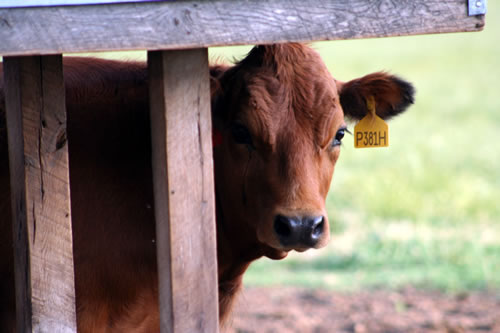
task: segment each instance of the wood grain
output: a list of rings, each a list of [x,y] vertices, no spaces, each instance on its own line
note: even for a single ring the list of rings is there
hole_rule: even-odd
[[[137,3],[142,2],[155,1],[157,0],[21,0],[23,1],[15,0],[2,0],[0,3],[0,7],[37,7],[46,6],[69,5],[74,5],[97,4],[124,3],[128,3],[133,2]]]
[[[181,51],[157,51],[148,53],[153,157],[153,171],[157,239],[161,332],[218,332],[218,302],[213,169],[211,134],[210,98],[207,48]]]
[[[14,228],[15,276],[16,280],[16,304],[18,332],[76,332],[75,296],[68,163],[68,153],[66,139],[66,116],[61,56],[4,57],[5,90],[9,147],[9,159],[11,175],[12,207]]]
[[[482,30],[484,25],[484,15],[468,16],[467,1],[459,0],[416,0],[408,1],[374,0],[209,0],[203,1],[185,0],[185,1],[78,6],[34,8],[14,8],[0,9],[0,55],[38,54],[143,49],[155,50],[162,49],[178,49],[227,45],[364,38]]]

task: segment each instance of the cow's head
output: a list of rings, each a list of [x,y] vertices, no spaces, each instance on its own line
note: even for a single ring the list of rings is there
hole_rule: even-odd
[[[292,249],[299,251],[325,246],[329,238],[329,224],[325,207],[325,201],[346,128],[344,116],[353,119],[360,119],[367,114],[366,99],[373,95],[377,106],[377,114],[382,118],[387,119],[405,110],[413,101],[414,88],[409,83],[385,73],[376,73],[344,83],[333,79],[317,52],[299,43],[255,47],[247,56],[233,67],[220,72],[214,83],[217,88],[213,100],[214,128],[223,138],[214,150],[218,206],[223,224],[222,228],[229,236],[231,242],[260,246],[263,254],[273,258],[282,258]]]

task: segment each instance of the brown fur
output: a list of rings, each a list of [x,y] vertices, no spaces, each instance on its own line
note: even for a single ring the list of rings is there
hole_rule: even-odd
[[[359,119],[366,113],[365,98],[374,94],[383,118],[403,111],[413,100],[413,88],[403,80],[383,73],[378,73],[345,83],[333,80],[317,53],[298,43],[255,47],[247,57],[234,66],[212,66],[211,74],[213,125],[222,135],[222,143],[214,148],[214,160],[216,189],[219,301],[221,321],[226,319],[235,295],[240,288],[243,274],[251,262],[263,256],[275,259],[284,258],[290,250],[305,251],[306,247],[283,247],[272,229],[276,214],[297,215],[305,214],[327,216],[324,203],[340,148],[330,145],[338,129],[344,125],[344,115]],[[84,58],[69,58],[64,60],[68,124],[77,311],[79,332],[159,332],[154,217],[151,172],[147,81],[145,64]],[[12,331],[14,310],[8,169],[8,160],[3,118],[3,87],[0,81],[0,224],[0,332]],[[252,145],[236,144],[230,131],[236,121],[251,133]],[[315,247],[324,246],[330,237],[326,231]]]

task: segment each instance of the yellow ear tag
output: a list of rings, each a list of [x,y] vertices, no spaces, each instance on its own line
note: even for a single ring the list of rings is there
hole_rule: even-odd
[[[355,148],[385,147],[389,146],[388,126],[385,121],[376,115],[376,107],[374,98],[371,95],[367,100],[367,104],[368,112],[365,117],[360,120],[354,127],[354,144]]]

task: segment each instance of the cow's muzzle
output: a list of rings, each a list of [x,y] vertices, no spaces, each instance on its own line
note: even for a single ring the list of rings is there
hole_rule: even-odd
[[[314,247],[320,240],[324,232],[325,226],[325,220],[323,216],[298,216],[290,217],[281,215],[277,215],[274,222],[274,230],[282,246],[289,248],[305,249]]]

